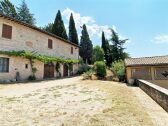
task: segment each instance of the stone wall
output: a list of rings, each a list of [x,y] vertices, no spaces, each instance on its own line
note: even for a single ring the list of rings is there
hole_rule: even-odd
[[[0,80],[12,80],[16,78],[16,72],[19,72],[20,74],[21,80],[25,80],[29,78],[28,77],[32,74],[31,72],[31,68],[29,60],[19,57],[10,56],[4,55],[0,55],[0,57],[9,58],[9,72],[5,73],[0,73]],[[34,63],[34,67],[38,68],[37,69],[36,75],[37,79],[43,79],[44,63],[41,62],[36,60]],[[26,64],[28,64],[28,68],[25,67]]]
[[[164,109],[168,112],[168,90],[164,88],[158,86],[146,81],[142,80],[137,80],[137,83],[141,89],[145,92],[154,100]]]
[[[132,67],[134,66],[130,67],[126,67],[127,82],[128,81],[131,79],[136,79],[151,80],[158,80],[156,81],[161,80],[166,83],[167,83],[168,77],[164,77],[161,73],[167,70],[168,70],[168,66],[166,65],[162,65],[158,66],[142,66]],[[145,70],[149,72],[148,74],[142,73],[144,72],[139,72],[139,74],[138,72],[139,76],[134,76],[133,73],[134,71],[138,70],[138,69],[143,71]]]
[[[0,82],[15,80],[16,78],[16,72],[19,72],[20,76],[20,79],[23,80],[27,80],[30,75],[32,74],[31,69],[30,63],[28,59],[22,58],[21,57],[9,56],[0,54],[0,59],[1,57],[4,58],[9,58],[9,72],[1,73],[0,74]],[[37,68],[37,71],[35,75],[37,79],[38,80],[42,80],[44,75],[44,63],[37,60],[35,60],[34,65],[35,68]],[[74,64],[73,67],[73,74],[76,74],[78,70],[78,64]],[[61,63],[60,68],[61,75],[63,78],[63,66]],[[58,76],[58,75],[55,69],[54,70],[54,77],[57,78]],[[28,68],[25,67],[26,63],[28,66]],[[55,62],[54,65],[56,64]]]
[[[16,50],[16,51],[20,50],[35,51],[41,54],[46,55],[58,57],[61,57],[74,59],[78,59],[79,53],[79,49],[78,47],[68,43],[64,41],[51,36],[41,32],[28,27],[24,26],[12,21],[10,21],[1,17],[0,18],[0,50]],[[10,39],[2,38],[2,28],[3,24],[6,24],[12,26],[12,39]],[[48,46],[48,39],[51,39],[53,42],[53,49],[49,49]],[[73,54],[71,54],[71,47],[73,47]]]

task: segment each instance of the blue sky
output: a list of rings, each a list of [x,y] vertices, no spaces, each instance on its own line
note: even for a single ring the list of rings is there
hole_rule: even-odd
[[[56,14],[59,8],[61,10],[64,21],[66,27],[68,26],[68,22],[69,14],[73,12],[79,36],[81,31],[80,27],[84,22],[88,26],[88,30],[91,38],[94,45],[101,45],[101,32],[103,29],[106,33],[107,39],[110,35],[110,32],[108,28],[114,28],[118,33],[121,38],[129,38],[128,44],[127,42],[125,46],[127,52],[133,57],[153,56],[160,55],[168,55],[168,0],[26,0],[26,4],[27,3],[30,10],[34,15],[36,19],[37,26],[43,26],[50,22],[53,22]],[[11,2],[17,6],[21,3],[21,0],[11,0]]]

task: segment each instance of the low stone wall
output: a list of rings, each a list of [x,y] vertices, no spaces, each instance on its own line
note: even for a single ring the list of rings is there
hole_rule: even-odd
[[[145,92],[154,100],[164,109],[168,112],[168,90],[164,88],[163,88],[151,83],[144,80],[137,80],[137,83],[141,89]]]

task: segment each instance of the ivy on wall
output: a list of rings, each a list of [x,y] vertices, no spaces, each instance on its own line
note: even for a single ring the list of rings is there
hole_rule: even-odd
[[[30,60],[35,60],[35,59],[45,63],[54,62],[64,63],[69,64],[74,64],[79,62],[79,60],[69,59],[60,58],[56,57],[43,55],[39,54],[38,53],[34,51],[30,52],[22,50],[23,51],[0,51],[0,54],[4,54],[10,56],[22,57]]]

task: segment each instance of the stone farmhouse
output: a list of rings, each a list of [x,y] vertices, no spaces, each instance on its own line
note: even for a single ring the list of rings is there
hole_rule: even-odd
[[[37,53],[42,55],[68,59],[78,60],[79,56],[79,46],[69,41],[63,39],[50,33],[49,33],[38,28],[11,18],[0,14],[0,51],[20,51],[22,50],[32,52],[32,51],[37,52]],[[15,80],[18,73],[19,75],[20,80],[26,80],[32,73],[31,65],[30,64],[28,59],[21,57],[16,56],[12,56],[5,54],[0,53],[0,80]],[[55,66],[56,62],[45,63],[38,60],[35,60],[33,64],[37,69],[37,71],[35,75],[37,79],[49,78],[53,78],[58,76],[58,74],[55,69]],[[66,63],[61,63],[60,66],[60,72],[59,72],[62,77],[70,75],[70,72]],[[78,63],[72,65],[72,68],[71,75],[77,73],[78,67]]]

